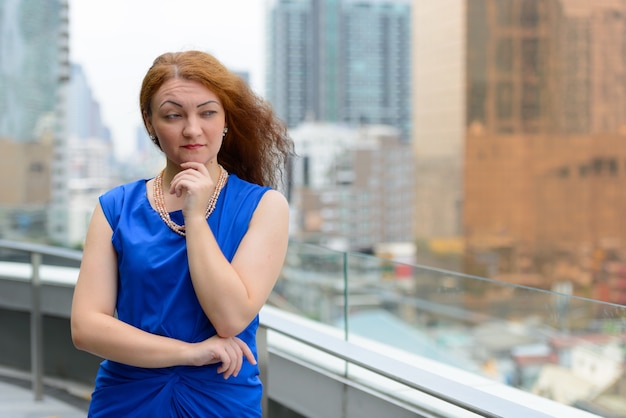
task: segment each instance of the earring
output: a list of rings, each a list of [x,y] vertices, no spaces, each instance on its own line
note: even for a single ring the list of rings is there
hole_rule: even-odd
[[[226,126],[223,131],[222,139],[223,138],[224,138],[228,131],[228,129]]]
[[[149,137],[154,144],[158,144],[158,141],[156,136],[152,134],[150,134]]]

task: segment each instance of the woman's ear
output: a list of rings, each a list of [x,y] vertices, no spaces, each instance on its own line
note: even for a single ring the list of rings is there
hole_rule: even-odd
[[[146,111],[142,111],[142,116],[144,123],[149,135],[153,135],[155,134],[151,123],[151,119],[149,115],[148,115]]]

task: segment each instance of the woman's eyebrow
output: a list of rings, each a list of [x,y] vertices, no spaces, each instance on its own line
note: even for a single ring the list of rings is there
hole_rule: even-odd
[[[172,104],[178,107],[183,107],[182,105],[174,101],[170,100],[166,100],[158,107],[161,107],[168,103]],[[199,108],[203,106],[211,103],[220,104],[218,101],[212,99],[197,105],[197,108]]]
[[[197,108],[201,107],[208,104],[213,103],[219,104],[219,102],[215,100],[209,100],[205,102],[198,105],[197,104]]]
[[[178,103],[171,100],[165,100],[159,107],[159,108],[163,106],[168,103],[172,104],[179,107],[182,107],[182,105]]]

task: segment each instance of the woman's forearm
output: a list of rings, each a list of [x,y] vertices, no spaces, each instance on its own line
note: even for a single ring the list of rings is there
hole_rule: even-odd
[[[201,218],[196,221],[186,221],[187,229],[187,249],[190,272],[194,288],[199,301],[205,313],[215,328],[218,334],[223,337],[231,337],[239,334],[250,322],[256,313],[249,305],[248,291],[238,274],[229,261],[225,258],[205,220]]]
[[[82,315],[80,319],[72,318],[72,339],[77,348],[103,358],[109,359],[113,361],[137,367],[153,368],[187,365],[191,362],[190,349],[190,344],[176,339],[160,336],[143,331],[107,314],[94,312]]]

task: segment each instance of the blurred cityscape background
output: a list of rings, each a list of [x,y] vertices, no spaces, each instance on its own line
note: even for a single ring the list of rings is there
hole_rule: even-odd
[[[265,71],[263,95],[289,127],[297,152],[282,187],[292,206],[291,240],[339,251],[369,255],[390,261],[386,279],[403,280],[412,273],[407,266],[422,265],[470,276],[622,306],[626,304],[626,0],[277,0],[265,2]],[[100,194],[121,182],[154,175],[164,161],[138,123],[135,137],[114,138],[81,63],[70,61],[70,0],[0,0],[0,238],[80,249],[92,211]],[[477,312],[505,304],[521,317],[529,300],[477,282],[467,282],[464,305]],[[614,353],[612,346],[598,356],[618,373],[605,378],[617,393],[626,396],[624,337]],[[587,329],[592,318],[596,330],[615,325],[623,337],[626,317],[607,322],[602,310],[586,310],[584,320],[568,322],[569,330]],[[517,385],[531,387],[539,380],[541,362],[551,362],[549,354],[531,354],[533,373],[517,375]],[[132,158],[118,159],[114,146],[118,142],[132,142]],[[449,288],[460,284],[442,274]],[[298,291],[279,282],[285,294]],[[232,69],[249,81],[247,70]]]

